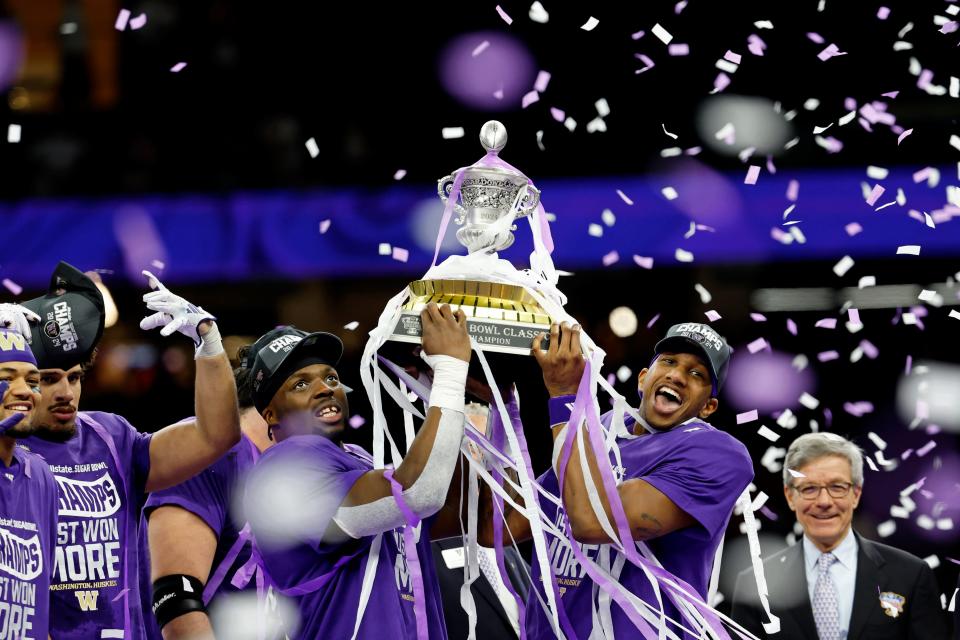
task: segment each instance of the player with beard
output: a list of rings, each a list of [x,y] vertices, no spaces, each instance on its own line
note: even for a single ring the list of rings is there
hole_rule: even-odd
[[[144,492],[159,490],[187,479],[214,462],[239,440],[236,392],[229,364],[213,316],[167,290],[152,274],[144,272],[153,291],[143,296],[149,310],[157,312],[140,322],[143,329],[162,327],[164,337],[178,331],[192,338],[196,346],[196,422],[172,425],[152,434],[140,433],[122,417],[110,413],[78,411],[83,378],[103,329],[103,298],[90,278],[64,262],[59,264],[52,277],[48,295],[23,303],[40,316],[40,325],[33,329],[32,349],[40,367],[41,399],[31,420],[38,431],[23,443],[47,460],[59,486],[59,527],[52,582],[51,635],[58,640],[86,640],[102,638],[143,639],[144,633],[137,573],[139,562],[137,523]]]
[[[431,304],[421,314],[423,352],[434,373],[428,413],[402,462],[395,470],[374,469],[371,457],[360,448],[341,444],[348,412],[346,395],[336,368],[343,346],[337,337],[323,333],[308,334],[291,328],[274,330],[258,340],[251,351],[255,403],[279,443],[264,453],[249,479],[244,507],[266,570],[282,594],[296,597],[300,615],[298,638],[414,638],[426,633],[431,638],[446,638],[446,634],[436,575],[430,553],[430,537],[438,534],[439,511],[447,505],[448,490],[456,468],[464,426],[464,394],[471,347],[463,312]],[[427,519],[416,534],[412,523]],[[452,511],[459,516],[459,502]]]
[[[705,600],[714,557],[736,501],[753,477],[752,463],[745,445],[704,421],[718,408],[717,394],[725,379],[731,350],[724,339],[706,324],[686,323],[672,326],[665,337],[656,344],[654,361],[640,372],[638,380],[640,423],[625,415],[629,435],[618,439],[620,461],[610,458],[615,471],[619,497],[634,540],[645,541],[665,569],[688,584]],[[555,443],[553,467],[538,479],[543,489],[562,497],[562,508],[549,501],[541,501],[547,516],[563,531],[567,522],[583,553],[595,562],[610,540],[591,506],[577,438],[573,441],[561,492],[557,476],[571,411],[585,367],[579,338],[580,326],[552,325],[548,349],[540,350],[542,336],[535,338],[532,353],[541,367],[549,396],[550,423]],[[573,554],[547,533],[552,565],[560,590],[559,604],[576,637],[635,637],[638,631],[624,612],[607,597],[605,606],[598,600],[598,589]],[[658,610],[657,600],[642,569],[624,561],[613,547],[608,547],[614,576],[625,589]],[[555,635],[538,598],[528,598],[526,612],[526,637],[532,640],[551,638]],[[593,451],[585,437],[590,480],[595,486],[609,523],[615,521]],[[515,540],[530,539],[530,524],[520,513],[508,508],[507,525]],[[493,507],[485,500],[480,539],[487,547],[493,543]],[[533,563],[531,584],[542,592],[544,586],[537,563]],[[682,623],[679,611],[664,597],[665,614]],[[612,412],[600,418],[608,427]],[[684,638],[683,632],[671,626],[670,630]]]
[[[52,474],[42,458],[18,446],[18,440],[30,435],[32,429],[29,418],[40,400],[40,374],[34,357],[23,334],[7,328],[0,329],[0,444],[0,513],[0,638],[35,639],[47,639],[50,595],[50,577],[57,531],[57,488]],[[19,307],[3,303],[0,307],[0,326],[12,326],[29,329]]]
[[[239,484],[263,451],[274,443],[267,437],[267,425],[254,406],[248,361],[249,345],[238,350],[240,365],[234,370],[240,413],[241,440],[227,454],[196,476],[174,487],[151,493],[144,508],[144,519],[148,521],[149,561],[155,611],[146,614],[147,635],[154,640],[214,638],[214,630],[206,612],[207,604],[216,603],[217,595],[238,591],[230,582],[251,557],[251,547],[230,514],[233,497],[242,491]],[[194,591],[185,590],[185,583]]]

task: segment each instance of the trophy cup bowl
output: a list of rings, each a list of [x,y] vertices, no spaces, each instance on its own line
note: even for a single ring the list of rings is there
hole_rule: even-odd
[[[409,297],[389,338],[394,341],[419,343],[421,334],[420,313],[429,302],[450,305],[453,310],[462,309],[467,316],[468,332],[484,350],[529,355],[534,337],[542,332],[549,333],[551,319],[532,293],[522,286],[485,275],[479,271],[457,279],[432,278],[415,281],[409,285]],[[517,171],[482,161],[463,170],[463,178],[453,206],[460,228],[455,236],[480,266],[485,259],[498,260],[494,253],[512,245],[514,241],[515,219],[533,214],[540,202],[540,191],[530,184],[528,178]],[[491,155],[496,155],[506,143],[506,130],[500,122],[490,121],[481,128],[480,141]],[[453,195],[456,174],[450,174],[438,181],[438,196],[446,203]],[[507,218],[510,226],[504,226]]]

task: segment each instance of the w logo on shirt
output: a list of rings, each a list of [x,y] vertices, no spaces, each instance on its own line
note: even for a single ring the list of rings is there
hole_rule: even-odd
[[[81,610],[86,612],[98,610],[97,605],[99,590],[91,590],[87,591],[79,590],[74,592]]]
[[[0,528],[0,570],[7,573],[20,580],[29,581],[38,577],[43,572],[43,557],[39,537],[35,534],[27,539],[21,538],[3,528]]]

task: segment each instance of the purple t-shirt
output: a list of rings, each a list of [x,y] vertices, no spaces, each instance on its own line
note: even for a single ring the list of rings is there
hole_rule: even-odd
[[[702,422],[691,422],[667,431],[618,441],[622,469],[617,469],[617,476],[626,480],[640,478],[654,486],[696,520],[696,524],[648,541],[648,545],[667,571],[687,582],[705,599],[716,550],[724,533],[736,501],[753,478],[753,465],[746,447],[732,436]],[[589,638],[593,623],[594,584],[570,550],[560,546],[553,536],[547,534],[548,552],[561,595],[561,603],[578,638]],[[626,561],[618,579],[625,588],[645,601],[656,606],[656,599],[642,570]],[[526,611],[527,637],[532,640],[554,638],[549,620],[536,598],[529,598]],[[634,637],[638,632],[618,604],[611,602],[612,623],[617,638]],[[554,523],[563,531],[565,512],[546,500],[540,500],[541,504]],[[556,475],[552,469],[539,478],[540,485],[555,495],[560,495]],[[580,544],[584,554],[596,562],[601,544]],[[544,594],[538,564],[532,562],[532,584]],[[664,596],[664,607],[668,616],[681,622],[680,614]],[[618,554],[611,552],[611,565]]]
[[[264,473],[295,464],[312,496],[323,497],[316,536],[282,550],[259,545],[266,573],[282,592],[333,572],[331,577],[323,586],[296,598],[301,620],[297,637],[312,640],[318,638],[350,638],[353,632],[368,555],[374,536],[339,544],[325,544],[320,539],[337,508],[358,478],[373,468],[369,459],[349,453],[323,436],[293,436],[266,450],[252,474],[247,487],[253,487]],[[402,527],[383,533],[378,562],[368,604],[357,635],[359,640],[416,639],[413,585],[405,557]],[[430,639],[445,639],[446,635],[438,584],[430,548],[428,522],[424,522],[417,547],[423,579]],[[248,513],[252,507],[249,490],[245,506]],[[255,537],[258,525],[255,518],[250,518]]]
[[[51,582],[51,608],[50,633],[57,640],[86,640],[121,637],[125,626],[124,601],[129,611],[130,640],[144,639],[138,575],[139,549],[137,537],[137,521],[150,466],[149,449],[151,436],[139,432],[122,417],[104,412],[82,412],[77,415],[77,434],[64,444],[33,437],[23,440],[24,445],[47,461],[58,485],[59,525]],[[116,459],[101,432],[114,444]]]
[[[10,468],[0,464],[0,566],[0,637],[21,640],[46,640],[48,636],[48,618],[50,610],[50,579],[57,528],[57,490],[55,481],[47,465],[40,457],[18,447],[14,447],[13,458]]]
[[[235,492],[248,471],[252,468],[260,453],[247,435],[241,434],[241,440],[215,463],[194,477],[176,486],[149,494],[143,513],[148,516],[152,510],[162,506],[175,505],[193,513],[206,523],[217,537],[217,545],[208,581],[213,578],[215,573],[239,537],[239,528],[230,516],[230,511]],[[152,640],[160,640],[162,636],[151,609],[149,578],[149,553],[145,550],[142,563],[142,573],[147,577],[143,587],[144,599],[144,618],[148,637]],[[214,595],[238,590],[230,584],[235,572],[250,558],[251,546],[248,542],[241,550],[229,567]],[[140,538],[146,543],[146,521],[141,524],[143,534]],[[252,580],[247,589],[255,589],[256,585]]]

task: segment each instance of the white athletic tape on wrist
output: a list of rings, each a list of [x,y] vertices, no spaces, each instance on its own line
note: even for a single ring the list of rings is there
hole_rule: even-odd
[[[214,357],[224,352],[221,336],[216,323],[212,321],[209,329],[201,338],[201,342],[195,351],[195,359]]]
[[[433,383],[428,403],[430,407],[438,407],[463,413],[465,401],[465,386],[469,362],[447,355],[428,355],[421,351],[421,357],[434,371]]]

